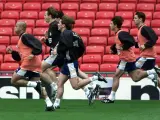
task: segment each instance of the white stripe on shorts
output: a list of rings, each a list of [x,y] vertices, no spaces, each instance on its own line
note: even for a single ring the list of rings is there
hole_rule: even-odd
[[[22,69],[18,70],[17,74],[20,76],[24,76],[25,75],[27,71]]]
[[[67,64],[69,71],[70,75],[70,79],[71,78],[77,77],[76,67],[75,69],[74,64],[75,63],[70,63],[68,64]]]
[[[138,62],[137,60],[135,64],[137,68],[142,68],[142,67],[147,60],[146,58],[142,57],[138,59]]]
[[[122,60],[121,60],[118,66],[119,69],[121,70],[125,70],[125,69],[127,62]]]
[[[52,65],[52,64],[55,60],[57,56],[58,55],[51,55],[45,60],[44,61],[50,65]]]

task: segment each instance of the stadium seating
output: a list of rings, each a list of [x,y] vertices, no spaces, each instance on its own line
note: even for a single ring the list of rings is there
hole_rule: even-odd
[[[61,10],[64,11],[77,11],[75,12],[79,11],[79,5],[76,3],[62,3],[61,6]]]
[[[96,19],[112,19],[114,16],[114,12],[110,11],[98,11],[100,12],[96,12]]]
[[[1,66],[0,70],[3,71],[12,71],[16,70],[19,66],[19,64],[17,63],[2,63]]]
[[[92,72],[90,71],[95,72],[99,71],[99,65],[97,64],[81,64],[80,69],[85,72]]]
[[[18,12],[22,11],[22,4],[18,2],[19,3],[15,2],[10,2],[5,4],[4,8],[6,11],[9,10],[20,11]]]
[[[11,36],[11,45],[16,45],[18,43],[19,37],[20,36]]]
[[[96,12],[98,9],[98,5],[95,3],[81,3],[80,6],[80,11],[92,11]]]
[[[75,23],[74,27],[83,27],[84,29],[84,27],[88,28],[92,28],[93,26],[92,20],[84,19],[77,19],[76,21],[75,19]],[[44,20],[43,19],[43,21],[44,21]]]
[[[54,7],[55,9],[60,10],[60,4],[58,3],[43,3],[42,6],[42,11],[44,11],[48,8],[50,7]]]
[[[16,45],[20,37],[16,35],[14,31],[14,27],[17,21],[22,21],[26,22],[27,26],[27,32],[32,34],[40,40],[48,29],[48,24],[44,20],[44,14],[47,8],[51,6],[58,10],[63,10],[64,14],[72,17],[75,19],[75,23],[73,31],[77,32],[81,37],[86,47],[86,51],[84,56],[79,59],[81,69],[87,72],[93,72],[98,71],[105,72],[107,71],[114,72],[117,66],[116,65],[119,59],[117,55],[110,55],[110,46],[114,44],[114,34],[109,28],[110,24],[110,20],[115,16],[122,16],[124,19],[123,26],[122,24],[123,29],[127,31],[136,38],[138,30],[133,20],[134,15],[136,11],[143,11],[146,15],[146,19],[145,23],[147,26],[151,26],[158,36],[160,36],[160,22],[159,24],[160,16],[160,0],[1,0],[0,5],[0,63],[2,63],[1,68],[5,66],[3,70],[13,70],[17,68],[18,63],[11,63],[13,62],[10,55],[6,54],[6,48],[9,44],[13,49],[17,49]],[[50,48],[43,45],[43,54],[39,57],[45,58],[49,52],[48,52]],[[160,40],[158,40],[156,46],[157,52],[158,50],[158,55],[160,54],[159,49],[160,44]],[[137,56],[139,55],[139,49],[134,49]],[[160,64],[160,60],[158,56],[157,63]]]
[[[115,3],[100,3],[99,6],[99,11],[110,11],[115,12],[117,9],[117,4]]]
[[[10,37],[8,36],[0,36],[0,45],[9,45],[10,43]]]
[[[118,11],[133,11],[133,13],[136,9],[136,4],[134,3],[119,3],[118,6]]]
[[[2,19],[12,19],[16,20],[19,19],[19,12],[17,11],[2,11],[1,16]]]
[[[119,59],[118,55],[104,55],[103,58],[103,63],[116,63],[114,64],[118,63]]]
[[[88,45],[93,46],[93,45],[97,45],[98,47],[98,45],[102,46],[106,46],[107,44],[107,38],[105,37],[89,37]]]
[[[23,10],[26,11],[41,11],[41,3],[35,3],[37,2],[33,3],[24,3],[23,6]]]
[[[100,72],[115,72],[117,67],[117,64],[113,64],[107,63],[105,64],[101,64],[100,67]]]
[[[83,58],[83,63],[96,63],[100,65],[102,61],[101,56],[102,55],[84,55]]]

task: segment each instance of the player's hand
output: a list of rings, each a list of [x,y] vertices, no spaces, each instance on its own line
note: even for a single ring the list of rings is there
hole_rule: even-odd
[[[56,55],[57,54],[57,50],[55,49],[51,51],[52,56],[53,55]]]
[[[42,43],[46,42],[46,38],[42,37],[41,40]]]
[[[145,47],[146,46],[142,45],[139,47],[142,52],[145,48]]]
[[[11,54],[13,50],[12,49],[9,45],[6,49],[6,52],[10,54]]]
[[[32,54],[28,56],[28,59],[31,60],[33,59],[34,55]]]
[[[109,53],[111,54],[115,53],[110,49]]]
[[[48,39],[48,31],[46,31],[45,34],[45,39]]]

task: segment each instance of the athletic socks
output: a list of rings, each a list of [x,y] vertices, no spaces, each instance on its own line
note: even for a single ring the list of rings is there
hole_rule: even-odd
[[[45,102],[48,108],[49,107],[53,106],[53,105],[49,97],[47,97],[46,99],[45,97]]]
[[[27,86],[30,87],[36,87],[37,86],[37,82],[35,81],[36,82],[32,81],[28,81]]]
[[[108,98],[109,99],[113,101],[115,100],[115,96],[116,92],[112,91],[111,92]]]

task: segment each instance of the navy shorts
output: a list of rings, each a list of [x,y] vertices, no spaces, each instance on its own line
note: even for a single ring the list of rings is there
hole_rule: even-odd
[[[24,70],[19,67],[15,72],[20,76],[24,77],[28,79],[30,79],[34,77],[40,77],[40,76],[39,72],[35,72],[27,70]]]
[[[65,63],[62,67],[61,69],[61,73],[68,76],[69,78],[73,78],[79,76],[77,75],[78,73],[78,61],[74,61],[76,62],[69,63]]]
[[[120,60],[117,67],[119,69],[127,72],[131,72],[137,69],[135,65],[135,62],[128,62],[121,60]]]
[[[44,59],[45,62],[52,66],[56,66],[61,67],[64,63],[64,58],[56,55],[51,55]]]
[[[140,69],[146,70],[150,70],[154,68],[156,60],[154,58],[148,59],[150,58],[139,57],[138,59],[137,57],[136,63],[136,67]]]

